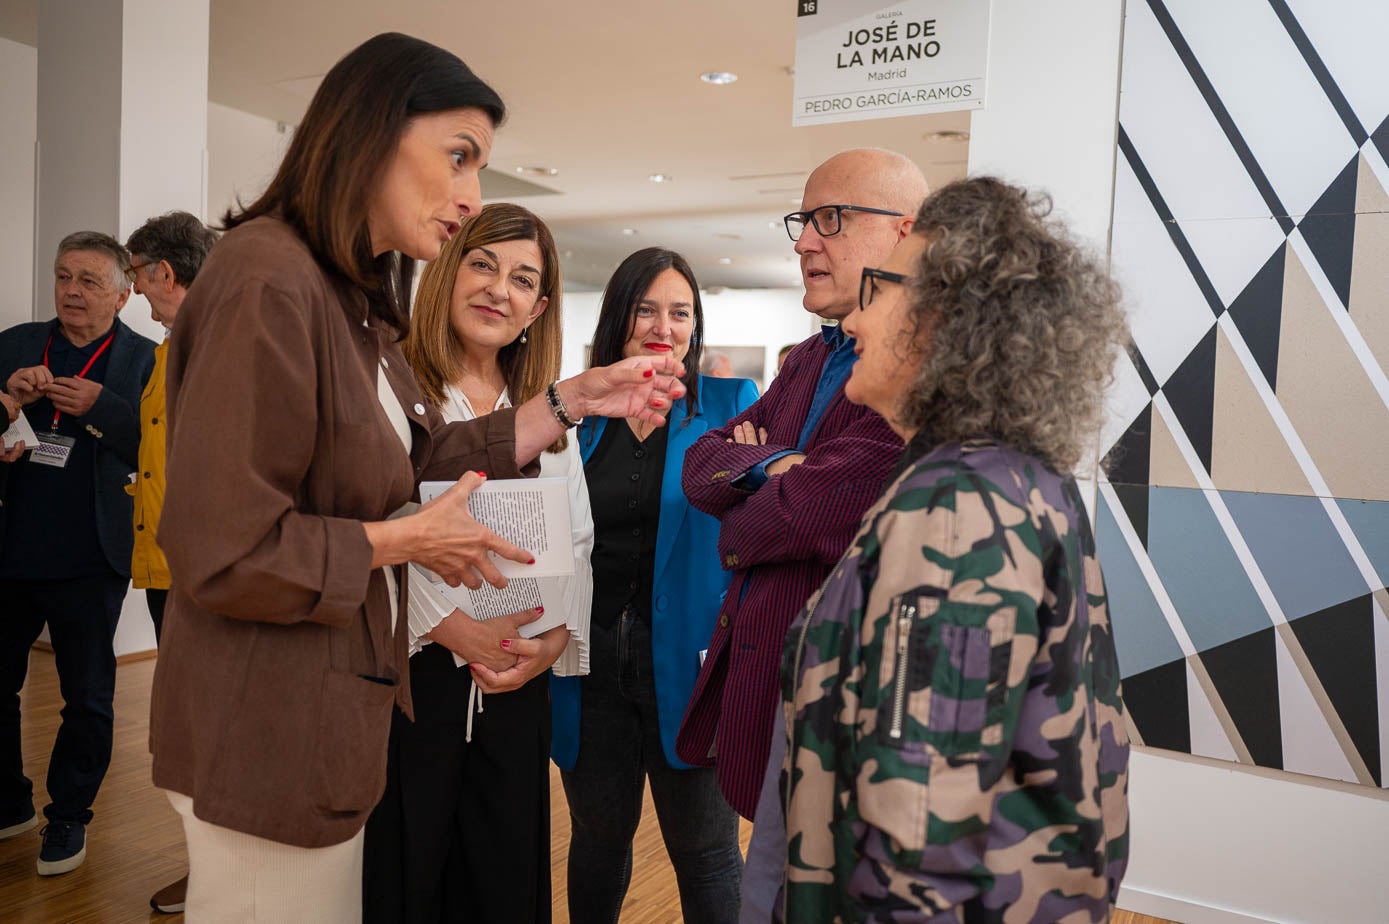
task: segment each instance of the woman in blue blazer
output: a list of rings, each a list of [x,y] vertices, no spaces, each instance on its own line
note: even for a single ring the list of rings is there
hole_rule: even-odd
[[[567,895],[572,922],[616,922],[631,875],[633,837],[640,822],[644,783],[647,779],[679,887],[685,922],[736,922],[742,863],[737,842],[737,816],[722,798],[712,769],[691,767],[676,757],[674,741],[730,579],[717,558],[718,521],[689,507],[680,486],[684,454],[697,438],[739,414],[757,398],[757,388],[747,379],[717,379],[698,375],[704,326],[697,283],[686,261],[675,252],[652,247],[630,255],[617,269],[603,295],[591,360],[600,366],[628,356],[671,355],[685,363],[687,396],[673,404],[664,428],[622,419],[594,418],[585,421],[578,434],[595,526],[589,676],[552,679],[552,755],[562,772],[572,822]]]

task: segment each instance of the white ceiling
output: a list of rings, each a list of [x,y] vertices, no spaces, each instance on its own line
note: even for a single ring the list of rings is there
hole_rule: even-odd
[[[511,112],[494,145],[491,169],[514,176],[516,167],[541,166],[558,169],[557,176],[525,178],[557,193],[515,198],[548,220],[565,255],[565,275],[572,284],[598,286],[629,251],[655,243],[682,251],[704,286],[769,287],[799,285],[798,265],[778,218],[796,207],[806,174],[830,154],[850,146],[882,146],[916,159],[933,187],[964,175],[967,145],[932,143],[931,132],[969,129],[967,112],[799,128],[790,127],[796,19],[787,0],[703,0],[697,3],[623,0],[515,0],[489,4],[433,0],[211,0],[210,100],[288,123],[298,121],[323,73],[347,50],[379,31],[404,31],[453,50],[501,93]],[[0,36],[37,44],[37,0],[0,0]],[[730,86],[712,86],[697,79],[709,70],[732,71],[740,78]],[[652,173],[667,173],[674,181],[658,185],[647,179]]]

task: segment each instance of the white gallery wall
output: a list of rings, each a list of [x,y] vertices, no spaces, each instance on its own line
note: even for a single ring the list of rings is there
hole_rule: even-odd
[[[0,329],[32,319],[34,248],[34,197],[35,141],[37,134],[37,48],[0,38],[0,124],[4,127],[0,134],[0,203],[6,204],[0,210],[0,279],[4,280],[0,293]]]

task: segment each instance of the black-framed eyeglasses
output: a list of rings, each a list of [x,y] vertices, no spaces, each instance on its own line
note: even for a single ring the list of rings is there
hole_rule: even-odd
[[[128,281],[133,285],[138,279],[138,272],[148,267],[157,265],[161,261],[152,259],[139,264],[132,264],[123,271]]]
[[[812,224],[819,235],[825,237],[837,234],[842,228],[842,213],[847,210],[888,216],[903,217],[903,213],[897,211],[851,205],[831,204],[821,206],[813,210],[793,212],[784,216],[783,220],[788,234],[793,241],[798,241],[807,224]]]
[[[877,280],[900,285],[904,283],[908,276],[875,268],[865,267],[862,271],[859,298],[859,310],[865,310],[871,303],[878,291]]]

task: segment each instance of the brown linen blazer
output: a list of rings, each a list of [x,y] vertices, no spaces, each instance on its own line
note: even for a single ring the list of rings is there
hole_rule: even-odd
[[[182,306],[168,360],[168,483],[158,540],[170,563],[172,586],[153,690],[150,735],[155,785],[191,796],[198,819],[298,847],[320,847],[347,841],[361,829],[384,788],[392,706],[410,713],[404,581],[394,615],[383,571],[370,569],[372,551],[361,522],[383,520],[413,497],[420,480],[452,479],[474,469],[493,477],[516,477],[513,410],[451,425],[426,405],[392,332],[368,317],[365,298],[323,268],[288,224],[262,217],[230,231],[213,250]],[[413,449],[406,455],[377,398],[379,365],[409,418]]]

